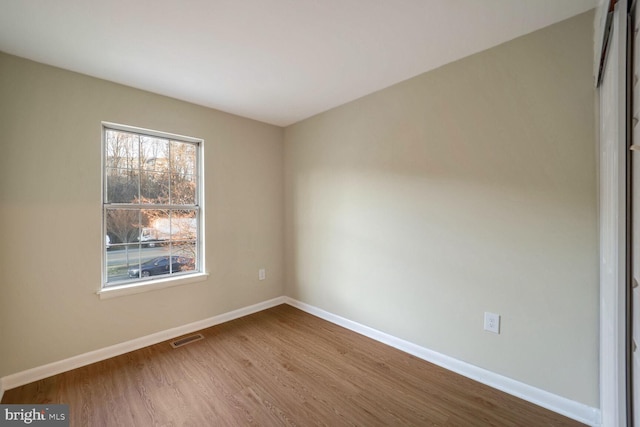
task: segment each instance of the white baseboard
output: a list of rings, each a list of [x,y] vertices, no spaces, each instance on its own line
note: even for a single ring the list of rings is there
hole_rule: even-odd
[[[591,426],[600,426],[600,410],[529,385],[428,349],[350,320],[288,297],[285,297],[285,302],[290,305],[306,312],[390,346],[469,378],[537,405]]]
[[[23,371],[0,378],[0,392],[7,390],[64,372],[117,356],[129,352],[219,324],[267,309],[285,303],[285,297],[279,297],[209,318],[166,330],[100,349]]]

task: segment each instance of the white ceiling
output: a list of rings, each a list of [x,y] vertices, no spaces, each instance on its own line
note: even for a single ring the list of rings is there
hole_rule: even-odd
[[[285,126],[458,59],[594,8],[597,0],[0,0],[0,51],[277,125]]]

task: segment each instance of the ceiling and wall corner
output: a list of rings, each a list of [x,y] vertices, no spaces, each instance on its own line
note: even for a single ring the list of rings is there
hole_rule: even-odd
[[[186,3],[169,0],[67,0],[54,2],[39,0],[1,0],[0,5],[0,51],[55,66],[280,126],[288,125],[456,60],[560,21],[593,8],[597,0],[435,0],[431,1],[337,0],[312,1],[286,0],[197,0]]]

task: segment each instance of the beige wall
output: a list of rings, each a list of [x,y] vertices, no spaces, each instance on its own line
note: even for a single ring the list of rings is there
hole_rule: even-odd
[[[593,13],[587,13],[419,76],[285,129],[285,166],[287,294],[302,301],[458,359],[591,406],[598,407],[598,312],[595,149],[592,72]],[[483,313],[488,310],[502,315],[502,331],[499,336],[483,331]]]
[[[280,128],[24,60],[0,53],[0,288],[0,377],[34,367],[260,302],[283,294],[283,132]],[[101,301],[96,294],[101,281],[101,120],[204,138],[207,267],[211,277],[205,282]],[[267,268],[267,281],[257,281],[259,267]]]

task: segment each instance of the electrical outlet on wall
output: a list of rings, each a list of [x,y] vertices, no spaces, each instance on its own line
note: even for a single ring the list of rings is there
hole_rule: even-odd
[[[266,279],[266,269],[262,268],[260,268],[258,274],[259,280],[261,280],[261,281]]]
[[[500,332],[500,315],[495,313],[485,312],[484,315],[484,330],[494,333],[499,334]]]

